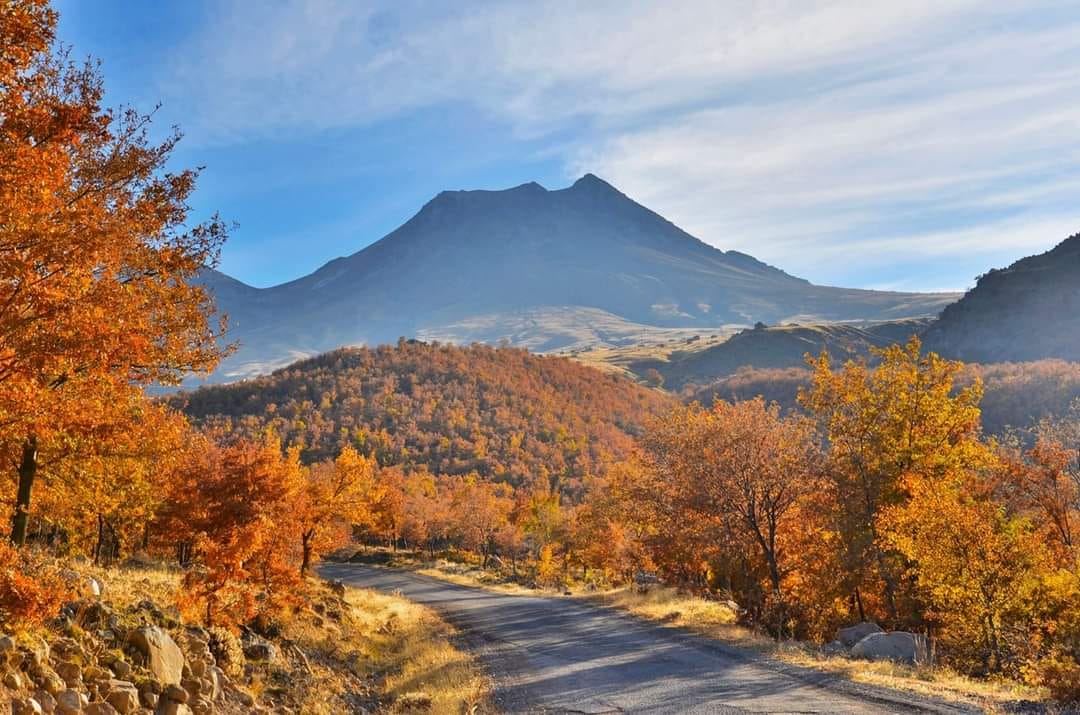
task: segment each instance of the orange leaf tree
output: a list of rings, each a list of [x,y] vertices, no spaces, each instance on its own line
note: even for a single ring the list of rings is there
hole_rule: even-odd
[[[102,81],[94,64],[76,65],[55,44],[56,15],[43,0],[11,0],[0,15],[0,423],[4,426],[5,450],[18,464],[12,537],[17,544],[24,542],[40,447],[95,421],[86,414],[132,384],[177,380],[185,371],[212,368],[220,354],[209,295],[192,283],[203,267],[214,262],[226,228],[216,219],[188,228],[188,199],[195,186],[196,171],[164,172],[164,167],[180,136],[175,132],[157,144],[149,138],[150,117],[131,110],[112,111],[102,108]]]

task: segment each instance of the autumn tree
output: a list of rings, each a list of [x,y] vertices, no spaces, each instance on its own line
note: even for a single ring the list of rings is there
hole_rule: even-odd
[[[829,445],[827,469],[841,509],[837,515],[838,530],[844,539],[844,575],[854,599],[862,605],[871,593],[880,592],[885,617],[897,624],[910,614],[900,611],[900,575],[906,566],[882,545],[879,517],[885,508],[903,503],[907,498],[904,479],[915,474],[928,479],[974,466],[987,456],[979,440],[981,384],[957,390],[953,384],[962,364],[942,359],[934,353],[922,354],[919,339],[914,337],[905,346],[895,345],[873,352],[878,365],[872,367],[865,361],[850,361],[835,370],[827,353],[810,361],[814,370],[811,387],[800,392],[800,403],[816,417]]]
[[[513,505],[510,486],[482,480],[475,474],[458,479],[450,498],[450,507],[455,516],[454,529],[461,537],[461,543],[465,548],[481,553],[483,569],[487,567],[498,546],[496,538],[508,522]]]
[[[197,179],[194,171],[165,172],[165,166],[180,136],[174,133],[157,144],[149,139],[150,116],[131,110],[102,109],[102,81],[94,64],[73,65],[55,43],[56,14],[44,0],[11,0],[0,15],[0,422],[5,426],[6,451],[15,453],[17,483],[11,540],[24,543],[40,449],[94,421],[87,414],[133,383],[172,382],[188,371],[212,368],[220,355],[209,295],[192,282],[204,267],[214,262],[226,229],[217,219],[187,229],[188,201]]]
[[[300,568],[301,575],[307,575],[314,557],[347,541],[353,525],[369,521],[377,465],[374,458],[361,456],[355,449],[348,447],[331,463],[319,463],[304,471],[302,484],[299,489],[299,498],[294,506],[300,527],[302,558]]]

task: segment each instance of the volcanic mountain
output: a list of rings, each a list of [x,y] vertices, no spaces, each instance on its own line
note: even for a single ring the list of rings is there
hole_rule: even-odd
[[[701,241],[589,173],[564,190],[548,190],[533,182],[502,191],[449,191],[440,193],[398,229],[353,255],[331,261],[307,277],[259,290],[212,271],[203,278],[230,319],[231,336],[240,346],[214,379],[225,380],[263,372],[304,356],[348,345],[386,343],[403,336],[454,342],[504,342],[544,352],[602,344],[624,345],[643,335],[673,330],[731,332],[755,323],[884,320],[933,315],[959,296],[952,294],[913,294],[816,286],[740,252],[719,250]]]

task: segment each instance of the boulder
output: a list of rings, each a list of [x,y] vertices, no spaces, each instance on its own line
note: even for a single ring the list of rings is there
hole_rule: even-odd
[[[134,684],[128,681],[116,680],[112,680],[108,682],[109,688],[105,696],[105,701],[111,705],[116,711],[122,715],[127,715],[136,711],[139,707],[139,699],[138,692]]]
[[[162,699],[155,711],[155,715],[193,715],[191,708],[186,704],[166,700]]]
[[[0,663],[5,663],[9,661],[14,657],[16,650],[16,644],[14,638],[6,635],[4,636],[0,636]]]
[[[11,711],[12,715],[43,715],[44,711],[40,703],[34,698],[23,698],[21,699],[16,699],[11,702]]]
[[[52,715],[56,710],[57,702],[54,696],[46,690],[40,689],[34,693],[34,700],[38,702],[44,715]]]
[[[73,688],[81,684],[82,680],[82,670],[78,663],[70,661],[60,662],[56,667],[56,671],[59,676],[69,688]]]
[[[189,701],[190,697],[189,691],[177,685],[170,685],[165,688],[162,694],[162,699],[165,700],[185,704]]]
[[[113,706],[106,702],[95,702],[87,705],[83,711],[85,715],[117,715],[117,711]]]
[[[242,645],[245,657],[249,660],[255,661],[272,662],[276,659],[277,653],[276,647],[272,643],[253,634],[248,634],[245,638]]]
[[[928,642],[925,636],[907,632],[881,633],[873,633],[860,640],[851,650],[851,656],[873,660],[888,660],[915,665],[920,664],[927,664],[931,661]]]
[[[60,715],[77,715],[82,712],[83,706],[87,703],[86,696],[75,690],[68,689],[61,692],[56,696],[57,705],[56,712]]]
[[[836,656],[845,655],[848,653],[848,649],[840,640],[835,640],[822,646],[821,649],[822,654],[829,656]]]
[[[837,633],[836,640],[840,642],[845,648],[851,648],[865,637],[872,634],[885,632],[876,623],[868,622],[863,622],[849,627],[840,629]]]
[[[145,658],[145,666],[158,681],[165,684],[179,684],[181,680],[185,663],[183,653],[167,632],[156,626],[145,626],[136,630],[131,634],[130,641]]]

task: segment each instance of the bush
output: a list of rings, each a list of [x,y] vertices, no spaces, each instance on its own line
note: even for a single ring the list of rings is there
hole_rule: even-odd
[[[68,598],[68,587],[61,577],[55,564],[36,551],[28,548],[18,550],[5,540],[0,545],[0,626],[5,630],[18,630],[38,625],[57,614],[61,603]]]
[[[1071,656],[1059,653],[1043,659],[1036,667],[1037,678],[1050,692],[1052,698],[1063,703],[1080,703],[1080,663]]]

